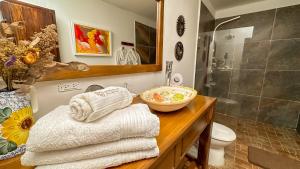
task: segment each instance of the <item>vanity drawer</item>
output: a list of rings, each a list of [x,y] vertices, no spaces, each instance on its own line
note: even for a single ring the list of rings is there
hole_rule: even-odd
[[[182,143],[182,153],[185,154],[193,144],[199,137],[200,135],[204,130],[208,124],[209,120],[209,119],[208,115],[205,115],[205,117],[203,117],[196,121],[188,132],[183,136]]]

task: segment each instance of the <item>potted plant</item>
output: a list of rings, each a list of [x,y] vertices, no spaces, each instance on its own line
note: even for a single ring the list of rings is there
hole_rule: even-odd
[[[28,138],[29,130],[34,123],[33,113],[30,101],[26,95],[29,91],[31,85],[35,83],[37,79],[41,78],[48,73],[58,69],[70,69],[84,71],[88,69],[87,65],[77,62],[73,62],[66,64],[53,61],[55,55],[51,52],[57,48],[58,41],[58,37],[55,25],[49,25],[40,32],[34,34],[30,40],[19,41],[13,36],[15,28],[22,29],[22,22],[16,22],[14,23],[0,23],[0,70],[2,78],[6,85],[6,88],[0,90],[0,160],[10,158],[22,153],[25,152],[25,144]]]

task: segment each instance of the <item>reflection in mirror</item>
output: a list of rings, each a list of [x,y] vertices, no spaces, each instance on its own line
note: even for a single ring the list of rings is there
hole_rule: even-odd
[[[109,8],[113,11],[115,15],[122,14],[119,19],[123,21],[122,25],[120,25],[121,30],[115,30],[113,34],[113,38],[116,42],[113,42],[113,58],[115,58],[116,64],[134,64],[132,65],[141,64],[156,64],[156,14],[156,1],[152,0],[147,0],[142,3],[138,0],[102,0],[109,4]]]
[[[12,22],[22,20],[25,24],[24,32],[19,31],[18,38],[29,38],[32,33],[36,32],[50,24],[57,23],[59,38],[59,45],[60,57],[58,51],[56,51],[56,60],[65,63],[76,61],[85,63],[89,65],[126,65],[153,64],[157,64],[156,53],[156,37],[157,3],[155,0],[144,0],[142,4],[140,0],[76,0],[72,1],[50,0],[43,3],[37,0],[21,0],[22,2],[14,4],[14,8],[10,8],[2,5],[1,12],[6,21]]]

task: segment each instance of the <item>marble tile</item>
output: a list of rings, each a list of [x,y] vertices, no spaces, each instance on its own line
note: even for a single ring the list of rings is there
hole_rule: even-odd
[[[273,38],[271,39],[285,39],[296,38],[300,38],[300,16],[300,5],[293,5],[295,6],[291,6],[277,9],[276,17],[274,27],[273,34]]]
[[[269,57],[267,69],[270,70],[300,70],[300,39],[292,39],[290,40],[281,40],[271,41],[271,49]]]
[[[259,12],[241,15],[241,19],[233,21],[224,25],[220,27],[220,30],[230,29],[237,28],[253,26],[254,27],[253,34],[252,38],[247,41],[251,41],[270,40],[271,36],[273,24],[275,13],[275,9],[271,10],[270,10]],[[229,18],[225,18],[217,19],[216,22],[215,26],[216,25],[220,23],[234,17],[227,17]]]
[[[258,42],[253,42],[245,43],[243,48],[243,52],[235,52],[235,54],[233,64],[235,69],[265,69],[269,50],[270,48],[270,41],[260,41]],[[235,50],[238,51],[240,50]]]
[[[264,75],[264,70],[245,70],[239,69],[241,70],[234,70],[232,76],[230,91],[232,93],[246,94],[249,95],[259,96],[262,88],[262,84]]]
[[[260,109],[258,117],[258,121],[269,123],[275,126],[282,127],[292,128],[296,128],[300,111],[300,101],[299,103],[295,102],[291,102],[283,100],[272,99],[266,98],[262,98],[259,110]]]
[[[265,97],[283,99],[296,101],[300,101],[300,71],[269,71],[266,73],[263,91],[263,96]]]
[[[216,85],[212,87],[211,92],[208,94],[211,96],[218,97],[222,97],[226,98],[228,94],[229,86],[230,81],[231,71],[214,71],[213,76],[213,80],[216,84]]]
[[[234,104],[228,104],[227,114],[230,115],[237,117],[241,117],[245,119],[250,119],[255,120],[257,116],[259,100],[259,97],[242,95],[236,94],[229,94],[229,99],[235,100],[238,103]]]

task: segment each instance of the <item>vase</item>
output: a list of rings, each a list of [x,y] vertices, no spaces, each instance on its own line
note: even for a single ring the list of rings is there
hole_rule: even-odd
[[[2,160],[14,157],[25,152],[26,146],[25,146],[29,133],[30,129],[34,123],[33,113],[30,100],[25,96],[19,94],[14,91],[2,91],[0,94],[0,160]]]

